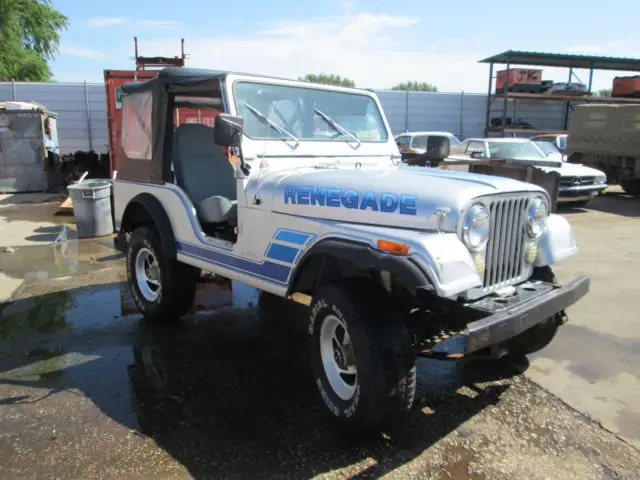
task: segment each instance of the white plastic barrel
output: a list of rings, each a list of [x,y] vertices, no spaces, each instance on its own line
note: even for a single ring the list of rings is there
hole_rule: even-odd
[[[104,237],[113,233],[113,227],[111,207],[111,189],[112,185],[110,180],[105,180],[98,179],[94,180],[85,180],[79,183],[67,186],[72,201],[74,214],[77,228],[78,238]]]

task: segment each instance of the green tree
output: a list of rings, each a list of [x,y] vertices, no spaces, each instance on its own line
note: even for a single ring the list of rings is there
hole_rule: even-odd
[[[0,80],[39,81],[47,81],[51,79],[51,73],[48,63],[58,51],[60,40],[60,32],[68,26],[68,18],[53,7],[50,0],[0,0]]]
[[[397,91],[409,91],[432,92],[438,92],[438,88],[431,84],[425,82],[407,81],[409,82],[404,82],[392,87],[392,90]]]
[[[340,86],[351,87],[355,87],[355,82],[345,77],[341,77],[340,75],[328,74],[308,74],[303,77],[299,77],[298,80],[303,81],[318,83],[328,84]]]
[[[597,92],[597,95],[601,97],[610,97],[612,93],[612,89],[608,88],[610,89],[602,89]]]

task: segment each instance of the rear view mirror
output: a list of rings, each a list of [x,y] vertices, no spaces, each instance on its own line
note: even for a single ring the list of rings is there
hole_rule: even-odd
[[[477,152],[471,152],[470,157],[476,159],[483,159],[485,158],[485,154],[483,152],[479,152],[475,151]]]
[[[442,160],[448,157],[450,153],[450,142],[448,137],[444,136],[438,136],[430,135],[427,140],[426,157],[430,160]]]
[[[243,121],[241,117],[228,114],[220,114],[216,116],[214,123],[214,133],[215,143],[220,146],[227,147],[238,147],[241,145],[243,129]]]

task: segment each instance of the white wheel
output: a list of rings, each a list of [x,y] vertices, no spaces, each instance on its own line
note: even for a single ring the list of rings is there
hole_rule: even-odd
[[[345,325],[339,318],[334,315],[328,315],[323,320],[320,333],[320,351],[325,374],[333,390],[338,397],[343,400],[350,400],[353,396],[355,392],[357,383],[357,371],[351,339]]]
[[[159,264],[153,252],[147,248],[141,248],[137,253],[135,261],[135,274],[136,280],[140,293],[147,302],[155,302],[161,294],[162,289]]]

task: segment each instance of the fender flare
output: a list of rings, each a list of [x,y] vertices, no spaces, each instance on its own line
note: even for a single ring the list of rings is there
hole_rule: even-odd
[[[127,204],[122,217],[121,232],[125,230],[131,220],[129,216],[134,214],[137,208],[142,208],[146,213],[152,222],[143,222],[142,224],[153,223],[159,234],[162,247],[162,252],[166,259],[175,259],[177,254],[175,235],[173,231],[172,224],[161,202],[154,196],[145,192],[137,195]],[[138,226],[135,222],[132,227]]]
[[[320,241],[310,247],[303,255],[295,268],[287,291],[287,295],[293,294],[297,283],[308,259],[316,255],[327,255],[359,266],[372,267],[378,270],[386,270],[393,274],[411,294],[415,294],[420,286],[429,290],[433,288],[429,276],[410,257],[406,256],[388,253],[372,248],[368,243],[345,239],[335,238],[328,238]]]

